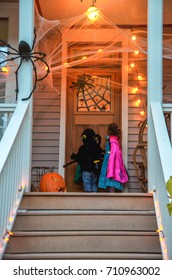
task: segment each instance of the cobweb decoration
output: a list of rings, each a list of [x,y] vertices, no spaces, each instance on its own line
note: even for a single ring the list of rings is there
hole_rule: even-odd
[[[72,82],[72,86],[69,87],[76,89],[77,111],[97,111],[101,112],[103,111],[110,112],[111,108],[111,84],[110,77],[91,76],[90,74],[85,74],[85,72],[82,76],[78,76],[77,82]]]

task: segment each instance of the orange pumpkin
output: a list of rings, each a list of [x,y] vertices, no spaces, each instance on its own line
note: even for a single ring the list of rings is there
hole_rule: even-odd
[[[64,192],[66,191],[66,187],[65,182],[63,178],[60,174],[53,172],[49,173],[47,173],[42,176],[40,182],[39,187],[39,191],[42,192]]]

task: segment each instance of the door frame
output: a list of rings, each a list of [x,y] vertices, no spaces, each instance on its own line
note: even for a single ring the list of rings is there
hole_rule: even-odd
[[[64,177],[64,170],[63,166],[65,163],[65,158],[66,136],[66,115],[67,93],[67,70],[65,62],[67,61],[67,55],[68,51],[67,47],[70,42],[90,42],[95,31],[94,29],[90,30],[85,30],[78,35],[79,30],[69,29],[62,34],[62,65],[63,65],[62,69],[61,90],[61,100],[60,123],[60,130],[59,153],[59,168],[58,172]],[[128,53],[123,51],[122,56],[122,71],[121,75],[122,79],[121,98],[121,122],[122,136],[123,134],[122,141],[122,147],[123,157],[126,168],[127,168],[128,156]],[[122,43],[122,48],[127,49],[129,41],[130,30],[126,31],[125,30],[125,34],[119,34],[119,30],[101,28],[100,30],[96,30],[96,37],[97,41],[102,42],[108,42],[106,41],[112,42],[114,37],[115,38]]]

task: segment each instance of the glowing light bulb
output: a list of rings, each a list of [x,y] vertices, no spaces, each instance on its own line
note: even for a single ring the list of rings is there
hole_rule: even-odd
[[[7,243],[9,241],[9,237],[4,237],[4,239]]]
[[[11,237],[14,233],[12,231],[7,231],[7,232]]]
[[[138,55],[139,53],[138,49],[137,51],[136,49],[134,52],[135,55]]]
[[[99,12],[98,8],[97,8],[93,5],[90,7],[89,7],[86,13],[87,16],[89,20],[93,21],[97,20],[99,16]]]
[[[136,87],[132,89],[132,93],[137,93],[139,89],[137,88],[139,87]]]
[[[0,69],[3,71],[1,72],[8,73],[8,67],[4,66]]]
[[[48,66],[46,66],[45,69],[46,71],[49,70]]]
[[[83,60],[87,59],[87,56],[83,56],[82,58]]]
[[[9,220],[11,222],[15,219],[13,217],[9,217],[8,221]]]
[[[136,67],[135,66],[135,63],[131,63],[130,66],[132,68]]]
[[[69,65],[66,61],[64,64],[65,67],[69,67]]]
[[[130,38],[134,41],[136,40],[136,36],[134,35]]]
[[[145,111],[141,111],[140,114],[140,115],[144,116],[145,115]]]
[[[141,100],[140,99],[136,101],[135,104],[137,106],[139,106],[141,104]]]
[[[104,51],[102,49],[98,49],[98,53],[102,53]]]
[[[144,78],[140,75],[138,75],[137,78],[138,80],[142,80]]]

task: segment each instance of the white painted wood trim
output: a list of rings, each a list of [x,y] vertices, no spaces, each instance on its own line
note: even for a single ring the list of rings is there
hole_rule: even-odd
[[[163,112],[170,113],[170,134],[171,144],[172,142],[172,103],[170,104],[163,104]]]
[[[30,46],[31,49],[32,47],[34,35],[34,0],[26,0],[28,1],[19,0],[19,8],[20,6],[19,13],[19,41],[23,40],[27,42]],[[33,67],[31,62],[27,61],[23,62],[21,67],[19,71],[18,79],[19,85],[19,90],[18,99],[20,100],[29,96],[33,86]],[[32,104],[32,98],[31,96],[30,100],[22,101],[23,103],[28,102],[30,103],[29,110],[26,121],[28,129],[27,133],[26,144],[27,149],[26,154],[26,158],[25,169],[30,171],[25,175],[26,177],[26,181],[28,182],[27,187],[27,191],[30,191],[31,179],[31,172],[32,150],[32,123],[33,119]]]
[[[156,177],[155,158],[156,148],[155,143],[153,123],[150,110],[150,102],[160,102],[162,105],[162,37],[163,15],[163,0],[149,0],[148,3],[148,105],[147,103],[148,111],[148,161],[149,165],[148,172],[148,190],[150,191],[154,188]]]
[[[123,157],[126,168],[127,168],[128,160],[128,53],[124,52],[123,51],[122,58],[122,90],[121,88],[122,103],[122,143]],[[127,48],[128,44],[128,40],[126,39],[122,41],[123,43],[123,47],[124,49]]]
[[[9,19],[8,20],[8,43],[17,49],[18,47],[18,38],[19,20],[19,5],[16,3],[0,3],[0,17]],[[14,99],[16,98],[11,97],[13,93],[16,94],[12,90],[14,91],[15,87],[15,76],[14,79],[10,81],[7,81],[6,86],[6,94],[5,94],[7,98],[6,98],[5,102],[14,102]]]
[[[67,84],[66,69],[64,66],[62,69],[61,89],[61,100],[60,119],[60,131],[59,150],[59,169],[58,171],[61,176],[64,177],[64,170],[63,166],[65,162],[65,156],[66,138],[66,100]],[[67,57],[67,45],[66,36],[65,38],[63,34],[62,43],[62,66],[65,62]]]
[[[0,112],[14,112],[15,108],[16,108],[16,104],[13,104],[9,103],[11,104],[4,103],[0,103]]]

